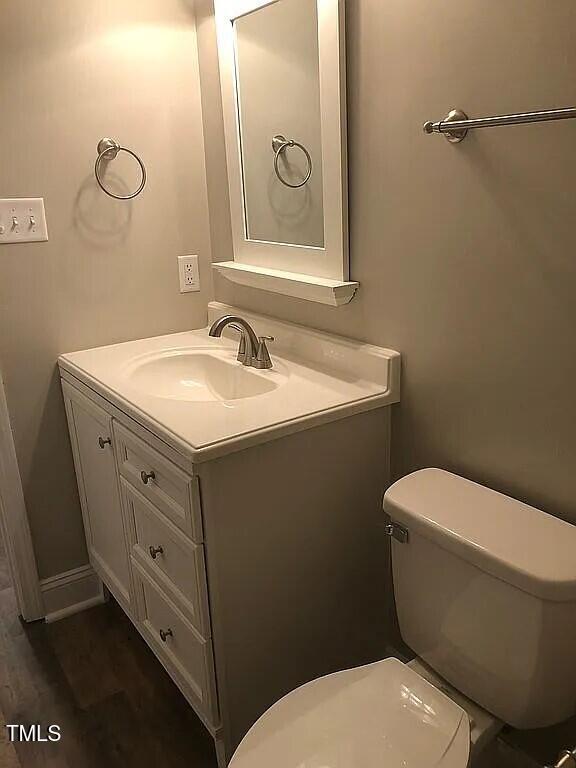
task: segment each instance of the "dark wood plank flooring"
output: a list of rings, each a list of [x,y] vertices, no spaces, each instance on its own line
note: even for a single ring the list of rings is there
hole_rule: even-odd
[[[216,763],[212,739],[127,618],[113,601],[51,625],[41,623],[23,624],[17,616],[13,589],[0,589],[0,711],[6,723],[39,724],[44,728],[52,724],[61,725],[62,739],[56,743],[16,743],[15,748],[21,768],[158,768],[216,768]],[[9,751],[0,754],[0,768],[10,765]]]

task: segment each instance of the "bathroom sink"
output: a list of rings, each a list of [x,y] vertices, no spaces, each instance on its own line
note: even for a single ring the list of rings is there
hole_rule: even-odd
[[[273,373],[259,372],[239,364],[229,350],[221,351],[215,349],[199,350],[189,347],[156,352],[142,356],[130,362],[121,373],[129,384],[145,393],[158,397],[176,400],[207,402],[220,400],[225,401],[256,397],[273,391],[282,384],[285,377],[277,371]]]
[[[397,402],[399,398],[400,358],[397,352],[295,325],[214,302],[209,305],[208,326],[195,330],[126,342],[62,355],[59,360],[62,375],[76,385],[78,381],[144,425],[152,422],[164,441],[180,452],[191,453],[195,461],[202,461],[287,434]],[[274,336],[268,345],[273,368],[261,369],[244,366],[237,358],[239,340],[237,330],[227,327],[220,338],[210,337],[209,330],[215,320],[230,314],[242,317],[250,323],[257,336]]]

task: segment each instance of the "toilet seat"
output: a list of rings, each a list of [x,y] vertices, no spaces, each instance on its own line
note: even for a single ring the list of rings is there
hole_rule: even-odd
[[[407,666],[394,657],[382,661],[319,678],[295,690],[273,705],[255,724],[246,735],[233,756],[228,768],[467,768],[470,747],[470,729],[467,714],[461,707]]]

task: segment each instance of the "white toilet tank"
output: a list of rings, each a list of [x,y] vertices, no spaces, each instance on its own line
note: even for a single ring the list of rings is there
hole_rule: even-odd
[[[539,510],[443,470],[426,468],[403,478],[389,488],[384,499],[384,508],[395,525],[392,553],[395,598],[402,637],[411,649],[457,689],[505,722],[518,728],[542,727],[564,720],[576,712],[576,527]],[[402,543],[400,526],[408,531],[408,542]]]

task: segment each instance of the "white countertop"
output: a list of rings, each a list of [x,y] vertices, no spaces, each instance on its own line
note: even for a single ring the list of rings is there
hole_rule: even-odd
[[[209,338],[207,328],[134,341],[61,355],[59,367],[84,383],[177,449],[189,455],[193,461],[202,461],[286,434],[357,413],[391,404],[399,400],[400,357],[397,352],[322,333],[218,303],[210,303],[209,322],[224,314],[237,314],[250,322],[258,334],[274,335],[275,341],[268,344],[274,367],[268,371],[249,371],[269,381],[275,388],[256,396],[229,400],[201,401],[177,399],[150,393],[135,384],[130,375],[139,362],[159,353],[178,355],[188,350],[210,354],[217,351],[219,359],[236,367],[237,337]]]

